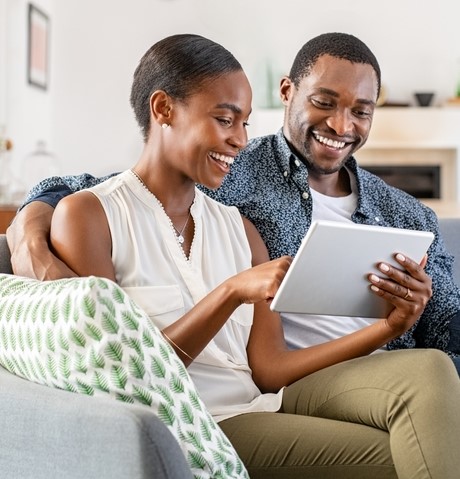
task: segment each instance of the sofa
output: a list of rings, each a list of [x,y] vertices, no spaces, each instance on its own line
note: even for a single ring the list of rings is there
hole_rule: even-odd
[[[5,477],[44,479],[63,477],[74,478],[153,478],[157,479],[170,478],[184,479],[192,476],[179,445],[161,421],[145,407],[122,403],[109,398],[91,397],[55,389],[33,383],[17,377],[0,367],[0,469]],[[456,258],[460,258],[460,218],[440,219],[441,232],[448,249]],[[11,273],[10,255],[5,235],[0,235],[0,273]],[[460,260],[454,263],[455,280],[460,284]]]
[[[59,478],[86,479],[91,478],[106,479],[182,479],[191,478],[192,474],[177,441],[166,427],[148,408],[116,401],[109,397],[92,397],[51,388],[19,378],[0,367],[0,469],[2,477],[26,479],[48,479]],[[0,235],[0,273],[11,273],[10,255],[5,235]]]

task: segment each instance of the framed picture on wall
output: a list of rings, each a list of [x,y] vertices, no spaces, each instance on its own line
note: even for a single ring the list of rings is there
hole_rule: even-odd
[[[47,90],[49,82],[49,36],[50,30],[49,19],[47,15],[33,4],[29,3],[28,8],[28,51],[27,72],[29,84],[42,89]]]

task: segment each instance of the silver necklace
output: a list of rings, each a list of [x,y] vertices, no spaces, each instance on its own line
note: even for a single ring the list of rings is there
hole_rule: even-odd
[[[165,210],[164,207],[155,195],[151,192],[142,179],[135,171],[131,169],[131,171],[143,187],[145,189],[152,195],[161,207],[168,218],[170,225],[173,229],[175,233],[176,238],[180,245],[182,246],[185,240],[183,234],[186,228],[188,223],[191,216],[191,211],[189,207],[189,212],[186,220],[183,226],[180,231],[178,230]]]
[[[171,222],[177,234],[176,236],[178,241],[181,245],[183,244],[185,240],[183,234],[184,231],[189,221],[191,214],[190,210],[189,208],[189,213],[185,222],[181,230],[179,231],[176,227],[172,221]]]

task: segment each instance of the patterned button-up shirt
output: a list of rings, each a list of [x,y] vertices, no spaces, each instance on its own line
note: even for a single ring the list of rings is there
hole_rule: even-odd
[[[287,255],[294,256],[311,223],[313,203],[308,182],[308,171],[305,165],[292,153],[281,130],[276,134],[252,139],[247,146],[238,156],[232,166],[231,171],[219,189],[212,191],[202,188],[207,193],[220,202],[238,207],[242,214],[255,224],[266,244],[271,258]],[[433,211],[408,194],[387,184],[376,176],[359,167],[353,157],[346,164],[356,177],[358,193],[358,204],[351,221],[357,223],[418,230],[433,231],[435,238],[429,250],[426,271],[433,279],[433,295],[419,321],[406,333],[388,344],[388,349],[423,347],[432,347],[448,352],[452,357],[457,355],[448,350],[450,320],[460,312],[460,291],[454,282],[452,274],[453,257],[446,250],[439,231],[437,218]],[[86,174],[74,177],[54,177],[43,181],[31,190],[26,201],[41,200],[54,206],[59,199],[75,191],[94,185],[107,178],[98,178]]]

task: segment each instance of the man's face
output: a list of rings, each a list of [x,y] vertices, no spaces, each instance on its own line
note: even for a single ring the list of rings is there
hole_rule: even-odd
[[[354,63],[323,54],[316,62],[308,75],[301,80],[297,89],[287,76],[281,82],[281,96],[286,109],[284,133],[288,141],[308,167],[312,175],[327,175],[338,172],[352,154],[364,145],[368,137],[371,125],[378,92],[376,73],[371,65]]]

